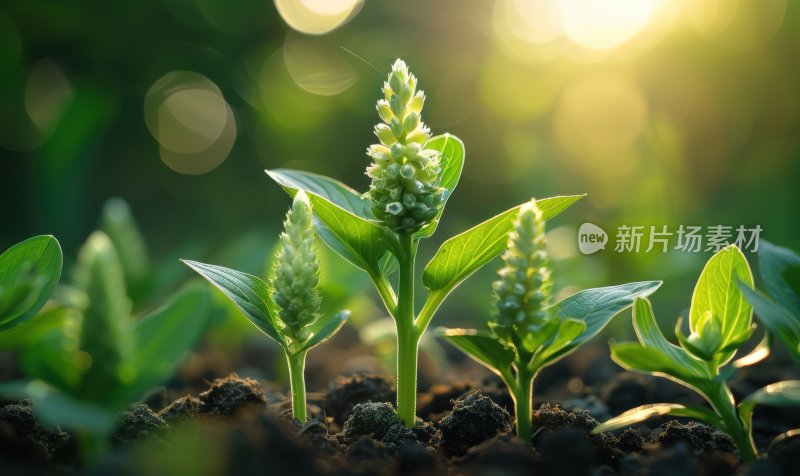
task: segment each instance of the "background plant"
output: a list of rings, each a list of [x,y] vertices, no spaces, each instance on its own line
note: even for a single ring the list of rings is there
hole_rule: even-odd
[[[319,313],[320,299],[318,287],[319,281],[319,266],[313,245],[314,235],[312,228],[312,208],[307,196],[302,192],[295,195],[292,205],[284,223],[284,231],[280,236],[281,245],[268,283],[255,276],[218,266],[185,260],[186,264],[223,292],[231,301],[235,303],[248,319],[283,348],[289,369],[291,388],[293,417],[302,423],[306,422],[306,397],[304,373],[306,355],[309,350],[333,336],[347,320],[350,311],[342,311],[333,315],[323,316]]]
[[[767,290],[768,295],[743,283],[739,283],[739,288],[755,311],[755,316],[767,329],[770,334],[776,337],[784,346],[796,363],[800,366],[800,297],[785,276],[789,270],[800,268],[800,255],[789,249],[784,247],[777,246],[765,240],[760,241],[758,253],[758,261],[761,278]]]
[[[639,343],[619,343],[611,345],[612,359],[627,370],[666,377],[695,391],[707,401],[711,408],[667,403],[648,404],[628,411],[596,427],[593,432],[607,431],[630,425],[658,415],[672,415],[699,419],[718,428],[732,437],[743,459],[748,462],[756,458],[758,451],[752,439],[752,412],[756,404],[779,406],[800,405],[800,381],[785,381],[766,386],[747,397],[737,406],[727,382],[737,367],[754,364],[758,359],[747,356],[733,362],[736,352],[748,341],[755,329],[752,319],[752,310],[739,288],[739,282],[752,289],[753,279],[747,260],[736,246],[731,245],[717,252],[706,264],[695,286],[689,313],[689,336],[684,335],[680,328],[679,318],[675,331],[680,346],[668,342],[657,326],[650,302],[645,298],[637,298],[634,304],[633,323]]]
[[[500,279],[494,283],[495,316],[488,323],[490,331],[479,331],[472,329],[440,329],[440,335],[462,351],[500,376],[514,399],[517,433],[519,438],[529,442],[532,437],[532,421],[533,381],[541,370],[569,354],[602,330],[615,315],[632,304],[635,298],[648,296],[662,284],[657,281],[633,283],[581,291],[555,304],[551,304],[552,287],[551,274],[546,250],[545,227],[541,211],[534,200],[521,207],[508,238],[507,249],[503,255],[504,267],[497,271]]]
[[[270,170],[266,172],[292,196],[301,190],[306,192],[313,206],[316,232],[324,242],[352,264],[365,271],[370,277],[395,324],[397,336],[397,411],[408,427],[415,425],[418,343],[444,299],[463,281],[502,252],[507,235],[519,210],[518,205],[444,242],[423,271],[422,282],[428,291],[428,296],[418,313],[415,304],[415,261],[420,240],[431,236],[436,229],[446,202],[456,187],[463,167],[464,145],[459,139],[449,134],[432,137],[420,117],[425,95],[416,89],[418,83],[402,61],[397,60],[383,87],[384,99],[378,101],[377,110],[383,122],[374,128],[380,143],[369,147],[368,154],[374,161],[366,171],[372,180],[369,191],[363,196],[340,182],[320,175],[286,169]],[[582,197],[566,196],[538,200],[537,204],[542,213],[542,221],[552,218]],[[391,278],[396,274],[396,290]]]
[[[22,366],[29,380],[0,383],[0,394],[8,398],[31,398],[37,415],[47,424],[58,424],[75,432],[81,443],[85,458],[91,459],[103,451],[106,444],[105,438],[113,427],[119,411],[140,399],[172,375],[183,357],[199,340],[208,318],[209,300],[205,290],[198,286],[187,286],[162,306],[135,319],[131,313],[131,301],[127,295],[123,270],[115,248],[106,233],[98,231],[91,235],[81,249],[77,261],[73,288],[75,307],[57,306],[42,315],[31,332],[36,337],[20,336],[17,342],[24,343],[21,353]]]
[[[58,241],[51,235],[43,235],[30,238],[14,245],[0,254],[0,333],[22,324],[37,314],[49,298],[60,278],[63,262],[62,252]]]

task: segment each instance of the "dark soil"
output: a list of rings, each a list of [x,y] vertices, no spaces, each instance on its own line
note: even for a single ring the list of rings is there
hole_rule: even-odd
[[[530,443],[514,437],[512,401],[497,377],[460,373],[465,380],[433,385],[418,396],[418,423],[410,430],[402,423],[393,406],[394,390],[390,381],[380,375],[365,373],[337,377],[323,393],[309,394],[312,419],[303,425],[289,417],[287,396],[273,385],[231,374],[170,402],[164,391],[123,413],[111,440],[113,449],[91,472],[80,468],[74,437],[58,429],[49,429],[39,424],[27,403],[0,405],[0,475],[25,474],[112,474],[116,476],[166,474],[199,476],[227,474],[312,475],[334,476],[345,475],[624,475],[639,476],[794,475],[800,464],[800,435],[788,436],[766,447],[778,433],[800,426],[800,413],[792,409],[757,409],[755,416],[756,440],[764,454],[760,461],[743,466],[731,438],[710,427],[685,419],[654,419],[614,433],[591,434],[599,420],[638,405],[660,401],[700,404],[696,396],[671,382],[618,371],[602,379],[583,378],[581,372],[611,372],[602,362],[566,360],[558,364],[563,377],[551,374],[537,390],[533,419],[534,435]],[[754,375],[736,383],[734,393],[758,386],[763,376]]]

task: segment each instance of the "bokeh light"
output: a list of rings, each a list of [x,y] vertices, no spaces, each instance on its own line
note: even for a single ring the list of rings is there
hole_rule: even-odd
[[[198,73],[187,71],[174,71],[163,76],[151,87],[144,100],[145,121],[153,137],[159,142],[161,159],[164,163],[177,172],[185,174],[201,174],[211,171],[222,163],[230,152],[236,137],[236,126],[233,113],[218,87],[206,77]]]
[[[783,23],[787,7],[787,0],[687,0],[687,7],[688,15],[695,27],[707,38],[717,43],[736,50],[748,50],[760,47],[774,37],[781,27]]]
[[[363,4],[363,0],[274,0],[277,10],[285,22],[296,31],[307,34],[318,35],[327,33],[341,26],[357,14]]]
[[[37,62],[32,68],[26,86],[24,99],[26,112],[43,137],[47,137],[68,104],[73,94],[72,86],[59,66],[49,59],[44,59]]]
[[[563,23],[564,32],[570,39],[579,45],[594,49],[609,49],[620,45],[640,32],[650,21],[660,0],[559,0],[560,12]]]
[[[306,40],[289,36],[286,41],[283,48],[283,55],[288,73],[300,88],[312,93],[323,96],[332,96],[343,92],[354,85],[359,77],[351,63],[342,58],[344,51],[321,40]]]

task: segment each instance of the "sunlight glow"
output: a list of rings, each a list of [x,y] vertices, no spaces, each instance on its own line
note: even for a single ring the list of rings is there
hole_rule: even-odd
[[[661,0],[559,0],[560,11],[565,33],[573,42],[585,47],[595,49],[609,49],[620,45],[632,38],[648,24]]]
[[[296,31],[307,34],[318,35],[327,33],[339,27],[356,15],[363,5],[363,0],[275,0],[275,5],[280,15],[287,24]]]

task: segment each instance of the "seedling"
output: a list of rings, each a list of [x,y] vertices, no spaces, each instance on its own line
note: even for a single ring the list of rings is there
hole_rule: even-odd
[[[444,242],[424,270],[421,283],[428,289],[427,299],[418,313],[415,304],[415,263],[419,242],[435,232],[445,205],[458,183],[464,160],[464,144],[450,133],[433,137],[420,116],[426,95],[417,89],[417,80],[403,61],[397,59],[383,87],[384,98],[378,101],[377,108],[382,122],[374,128],[380,143],[370,146],[367,152],[374,162],[366,170],[371,180],[370,191],[363,195],[338,181],[324,176],[293,170],[267,170],[268,175],[292,195],[304,190],[313,206],[315,231],[324,242],[345,259],[368,274],[396,326],[397,342],[397,412],[409,428],[415,424],[418,343],[444,299],[463,281],[503,251],[505,239],[519,210],[518,205]],[[551,219],[583,196],[563,196],[536,201],[544,220]],[[396,290],[390,278],[398,273]]]
[[[770,334],[778,338],[798,365],[800,365],[800,297],[783,276],[787,269],[800,267],[800,255],[787,248],[777,246],[762,239],[758,251],[758,258],[760,273],[769,295],[740,283],[739,288],[755,311],[756,318],[765,326]]]
[[[541,370],[569,354],[602,330],[614,316],[632,304],[635,298],[649,295],[661,285],[660,281],[640,282],[581,291],[551,306],[551,272],[548,262],[543,214],[534,200],[520,209],[508,239],[507,251],[503,255],[504,266],[498,273],[500,279],[493,284],[496,309],[494,317],[489,323],[489,332],[470,329],[440,329],[440,335],[463,352],[499,375],[507,386],[514,400],[518,437],[526,441],[532,441],[532,382]]]
[[[43,235],[30,238],[9,248],[0,255],[0,332],[6,331],[29,320],[39,312],[51,295],[60,277],[63,259],[59,243],[53,236]]]
[[[118,413],[128,405],[144,397],[146,393],[172,375],[182,356],[196,344],[205,328],[210,303],[207,292],[202,287],[190,286],[181,291],[165,305],[137,319],[133,318],[120,261],[110,239],[102,232],[95,232],[89,238],[78,255],[75,284],[80,291],[82,304],[76,309],[64,307],[56,309],[47,316],[51,323],[46,334],[26,343],[22,353],[22,364],[30,380],[0,384],[0,395],[9,398],[29,398],[34,401],[36,412],[43,421],[75,430],[81,440],[87,460],[96,457],[105,447],[104,438],[112,429]]]
[[[758,362],[752,354],[733,361],[736,352],[749,340],[755,329],[752,319],[752,310],[739,288],[737,281],[752,289],[753,279],[749,266],[744,256],[736,246],[732,245],[717,252],[706,264],[695,287],[689,313],[689,336],[684,336],[679,318],[675,331],[680,346],[668,342],[658,327],[649,300],[639,297],[634,304],[633,321],[639,343],[618,343],[611,346],[612,358],[625,369],[665,377],[694,390],[708,402],[711,408],[667,403],[650,404],[635,408],[605,422],[594,429],[594,433],[612,430],[640,422],[654,416],[667,415],[696,418],[714,426],[731,436],[745,462],[755,460],[758,452],[752,438],[752,413],[755,405],[789,406],[800,404],[800,381],[785,381],[766,386],[747,397],[737,406],[727,382],[737,368]],[[766,356],[761,352],[756,352],[756,356]]]
[[[280,237],[281,245],[268,283],[255,276],[222,267],[191,261],[183,261],[219,289],[236,304],[248,319],[283,348],[289,369],[292,398],[293,417],[304,424],[307,420],[304,372],[306,354],[309,350],[333,336],[342,326],[349,316],[349,311],[343,311],[331,316],[324,316],[319,313],[320,301],[318,286],[319,282],[319,265],[313,245],[312,210],[307,196],[303,193],[297,193],[284,223],[284,231]]]

